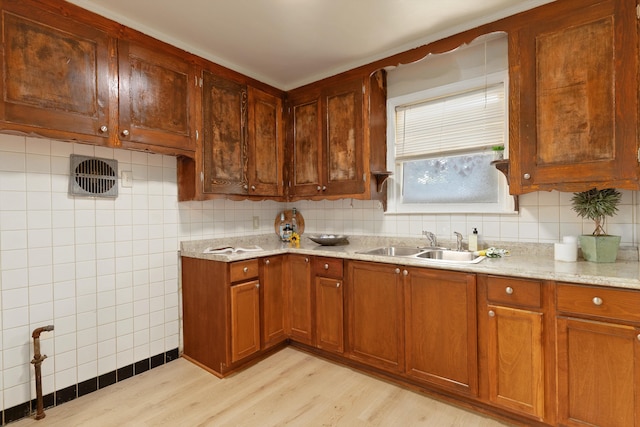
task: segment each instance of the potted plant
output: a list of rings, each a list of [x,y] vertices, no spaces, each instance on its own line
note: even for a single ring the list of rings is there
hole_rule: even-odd
[[[492,146],[492,150],[494,155],[494,160],[503,160],[504,158],[504,151],[505,147],[502,145],[495,145],[497,146]]]
[[[594,188],[590,190],[574,194],[571,200],[572,208],[580,217],[591,219],[595,225],[595,229],[591,235],[583,235],[579,236],[580,245],[582,250],[583,256],[586,261],[599,262],[615,262],[621,237],[607,234],[604,227],[606,217],[611,217],[617,212],[619,204],[621,200],[621,193],[614,189],[605,189],[599,190]]]

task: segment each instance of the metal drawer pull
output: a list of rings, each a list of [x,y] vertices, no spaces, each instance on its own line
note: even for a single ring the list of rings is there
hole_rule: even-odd
[[[495,312],[492,310],[491,309],[488,313],[489,317],[495,317]]]
[[[256,283],[255,287],[258,288],[260,287],[260,284],[258,283]]]
[[[408,275],[408,271],[407,270],[403,270],[403,275],[406,276]]]
[[[509,295],[513,294],[514,291],[512,287],[506,287],[505,292]]]
[[[338,281],[336,284],[336,288],[339,288],[340,287],[340,283]]]
[[[270,264],[270,260],[266,259],[268,260],[265,260],[265,264],[268,265]]]
[[[305,263],[309,263],[309,259],[307,256],[305,259]]]
[[[328,264],[324,264],[324,269],[327,270],[329,269],[329,265]]]
[[[396,274],[399,274],[400,273],[400,269],[398,268],[396,268],[395,271]]]
[[[599,306],[603,304],[603,300],[602,299],[598,297],[594,297],[592,300],[593,304],[597,306]]]
[[[243,270],[244,273],[247,273],[249,269],[247,268],[249,267],[244,267]]]

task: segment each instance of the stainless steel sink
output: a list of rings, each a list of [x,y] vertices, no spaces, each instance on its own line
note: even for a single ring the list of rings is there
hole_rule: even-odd
[[[459,251],[440,248],[423,247],[389,246],[365,250],[356,252],[360,254],[381,256],[414,258],[426,261],[433,261],[455,263],[463,263],[468,264],[481,262],[485,257],[483,256],[476,256],[473,252],[465,251]]]
[[[469,263],[476,263],[481,261],[486,257],[482,256],[476,256],[473,252],[465,251],[443,250],[433,250],[420,253],[416,255],[419,258],[442,261],[460,262]]]
[[[383,247],[362,251],[357,252],[361,254],[374,255],[386,256],[399,257],[403,257],[417,255],[425,250],[420,248],[414,247],[392,246],[390,247]]]

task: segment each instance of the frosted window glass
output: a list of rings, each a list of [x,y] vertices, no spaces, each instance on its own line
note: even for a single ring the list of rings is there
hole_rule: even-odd
[[[494,166],[489,163],[493,160],[493,152],[483,152],[403,162],[403,203],[497,203],[499,195],[498,188],[498,175]]]

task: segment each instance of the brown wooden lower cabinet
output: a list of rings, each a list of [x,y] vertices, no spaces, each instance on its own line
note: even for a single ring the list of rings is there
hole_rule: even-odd
[[[285,261],[284,256],[273,256],[264,258],[260,260],[260,290],[261,314],[262,348],[268,348],[278,344],[286,340],[285,320],[286,316],[285,275]]]
[[[625,427],[640,427],[640,295],[638,291],[434,269],[352,260],[295,254],[227,263],[182,257],[182,274],[184,334],[184,356],[222,377],[289,339],[312,351],[376,374],[384,374],[399,382],[424,388],[526,425]]]
[[[311,260],[309,255],[303,255],[289,254],[287,257],[287,287],[288,303],[287,307],[288,313],[287,331],[290,338],[294,341],[309,345],[313,344],[315,338],[313,333],[312,324],[312,301],[313,295],[311,281]]]
[[[402,290],[402,278],[399,267],[394,265],[354,261],[349,261],[347,265],[346,288],[346,306],[347,354],[349,358],[391,372],[403,373],[405,368],[404,349],[404,296]]]
[[[315,323],[315,346],[320,349],[332,352],[342,354],[344,350],[344,331],[343,272],[343,260],[338,258],[314,257],[312,268],[314,279]]]
[[[259,289],[260,285],[257,279],[249,282],[234,285],[230,287],[230,302],[231,324],[230,332],[231,340],[231,363],[236,362],[255,353],[260,350],[260,293]]]
[[[406,374],[411,378],[451,390],[465,395],[476,396],[478,392],[476,301],[475,274],[418,268],[408,268],[401,271],[404,280],[406,360]]]
[[[560,315],[557,320],[558,398],[558,411],[560,424],[568,426],[636,427],[640,425],[640,292],[566,284],[557,284],[557,307]]]

